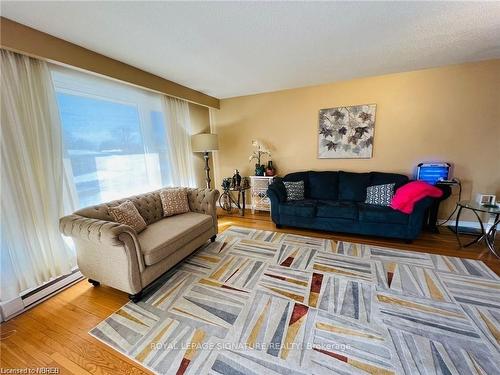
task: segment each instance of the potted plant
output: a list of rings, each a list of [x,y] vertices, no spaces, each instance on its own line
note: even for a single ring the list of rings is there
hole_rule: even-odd
[[[252,145],[255,149],[252,153],[249,158],[249,161],[256,160],[255,169],[255,175],[258,176],[264,176],[266,168],[264,164],[262,164],[262,156],[266,155],[270,158],[271,157],[271,153],[270,152],[262,143],[257,140],[252,140]]]

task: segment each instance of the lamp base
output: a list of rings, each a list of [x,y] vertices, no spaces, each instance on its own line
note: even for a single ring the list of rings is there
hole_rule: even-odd
[[[211,187],[210,169],[209,164],[209,153],[207,152],[204,153],[205,166],[204,171],[205,169],[206,179],[206,185],[209,190]]]

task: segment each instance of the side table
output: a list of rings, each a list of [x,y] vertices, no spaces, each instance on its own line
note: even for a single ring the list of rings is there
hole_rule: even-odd
[[[256,210],[269,211],[271,208],[269,199],[267,195],[267,191],[268,187],[272,182],[275,176],[250,176],[251,196],[251,208],[253,214]]]
[[[492,206],[488,206],[482,205],[476,202],[466,201],[461,201],[456,204],[459,206],[455,224],[455,233],[460,247],[467,247],[484,240],[491,252],[496,256],[500,258],[499,252],[495,249],[495,239],[500,217],[500,205]],[[459,234],[459,219],[463,209],[471,210],[475,215],[480,225],[481,233],[468,243],[464,245],[461,243]],[[487,232],[479,213],[481,212],[487,213],[494,216],[494,222]]]
[[[236,187],[232,187],[224,189],[219,199],[219,206],[228,212],[231,212],[233,204],[240,210],[240,215],[243,216],[245,215],[246,201],[246,191],[251,187],[247,186],[240,186]],[[237,199],[236,201],[232,195],[232,192],[237,192]]]

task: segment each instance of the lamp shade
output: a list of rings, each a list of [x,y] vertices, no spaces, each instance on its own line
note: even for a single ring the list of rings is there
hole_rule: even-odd
[[[196,134],[191,137],[191,144],[193,152],[205,152],[218,150],[218,138],[216,134],[206,133],[208,134]]]

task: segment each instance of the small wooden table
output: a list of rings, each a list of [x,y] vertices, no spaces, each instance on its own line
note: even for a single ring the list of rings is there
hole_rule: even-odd
[[[240,211],[240,215],[243,216],[245,215],[246,201],[246,190],[250,189],[250,186],[241,186],[237,187],[232,187],[224,189],[219,199],[219,206],[227,212],[231,212],[234,204]],[[237,192],[237,200],[233,197],[232,192]]]

